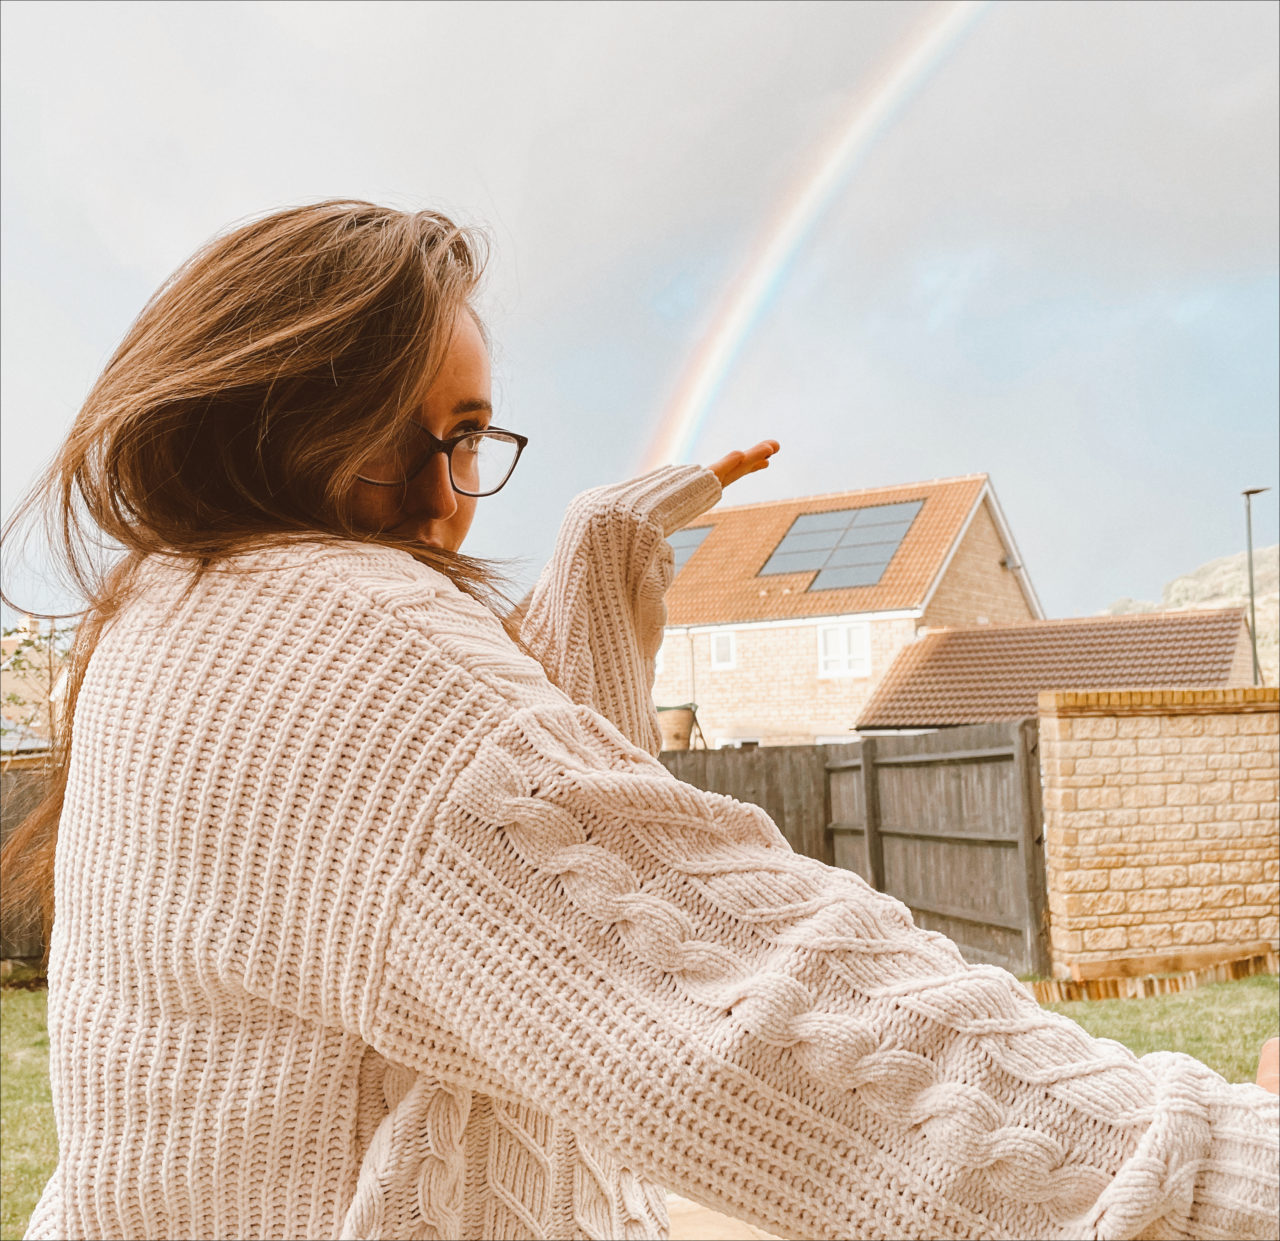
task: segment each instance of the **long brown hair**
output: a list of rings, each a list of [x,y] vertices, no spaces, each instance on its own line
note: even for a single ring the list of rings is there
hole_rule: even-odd
[[[210,568],[236,553],[298,539],[362,539],[400,548],[449,576],[459,587],[501,613],[507,609],[501,578],[492,563],[354,529],[347,502],[361,463],[397,443],[441,365],[458,312],[469,309],[485,264],[482,238],[432,211],[404,212],[360,201],[332,200],[272,213],[215,238],[186,261],[147,303],[96,382],[54,460],[7,523],[3,538],[10,550],[20,525],[39,515],[58,568],[87,605],[71,651],[48,793],[5,843],[0,863],[7,902],[41,908],[47,946],[53,919],[53,865],[57,827],[64,799],[75,705],[90,656],[102,632],[131,596],[142,561],[158,552],[189,564],[192,588]]]

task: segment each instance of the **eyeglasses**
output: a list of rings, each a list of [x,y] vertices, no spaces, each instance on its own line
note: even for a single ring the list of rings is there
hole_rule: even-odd
[[[464,432],[441,440],[418,423],[412,423],[409,437],[403,445],[366,464],[364,473],[356,476],[363,483],[382,487],[407,487],[421,472],[436,453],[444,453],[447,459],[451,486],[459,494],[476,497],[492,495],[501,489],[509,479],[528,441],[525,436],[498,428]]]

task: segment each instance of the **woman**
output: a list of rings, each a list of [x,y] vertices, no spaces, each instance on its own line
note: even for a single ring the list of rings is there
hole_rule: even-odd
[[[767,464],[774,441],[705,468],[672,467],[577,498],[528,605],[499,620],[489,570],[459,553],[478,500],[506,482],[524,441],[491,426],[487,350],[470,304],[481,265],[472,240],[440,216],[335,201],[278,213],[214,240],[144,310],[88,399],[47,482],[93,608],[76,654],[69,763],[41,822],[58,826],[48,1014],[60,1161],[29,1227],[28,1237],[661,1237],[666,1186],[784,1236],[1272,1236],[1277,1202],[1276,1100],[1175,1054],[1135,1057],[1042,1010],[1006,972],[965,964],[949,940],[914,927],[905,908],[848,873],[793,854],[763,811],[674,781],[661,765],[650,690],[672,561],[665,537],[713,505],[727,482]],[[125,548],[124,560],[96,585],[83,549],[96,528]]]

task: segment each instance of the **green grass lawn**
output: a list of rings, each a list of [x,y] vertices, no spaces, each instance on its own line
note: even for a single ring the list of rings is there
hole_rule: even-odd
[[[45,1021],[45,992],[4,987],[0,992],[0,1239],[20,1239],[58,1156],[48,1078],[48,1040]]]
[[[1047,1003],[1044,1008],[1066,1015],[1096,1037],[1114,1039],[1140,1055],[1162,1050],[1182,1051],[1202,1061],[1231,1082],[1254,1082],[1262,1043],[1280,1033],[1280,976],[1258,975],[1243,980],[1205,985],[1187,992],[1146,998]]]
[[[1050,1004],[1046,1007],[1070,1017],[1095,1036],[1115,1039],[1139,1055],[1158,1050],[1177,1050],[1193,1055],[1233,1082],[1254,1081],[1261,1044],[1280,1032],[1280,977],[1258,976],[1239,981],[1208,985],[1186,993],[1148,998]],[[45,1024],[45,992],[6,988],[0,991],[0,1241],[21,1238],[30,1214],[56,1161],[56,1144],[48,1082],[48,1042]]]

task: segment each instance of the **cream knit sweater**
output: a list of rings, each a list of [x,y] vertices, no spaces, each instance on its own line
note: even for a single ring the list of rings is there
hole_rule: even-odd
[[[30,1224],[30,1238],[596,1238],[664,1236],[663,1186],[790,1237],[1275,1237],[1277,1220],[1277,1100],[1253,1086],[1233,1086],[1181,1054],[1134,1055],[1042,1010],[1007,972],[965,963],[948,939],[914,928],[906,908],[849,873],[794,854],[762,810],[676,782],[653,756],[659,736],[649,694],[672,562],[665,536],[716,502],[720,486],[707,470],[677,466],[575,500],[524,623],[540,665],[519,653],[494,616],[411,557],[362,544],[304,545],[245,557],[183,598],[181,575],[161,565],[95,651],[78,705],[69,789],[60,830],[48,1017],[60,1163]]]

